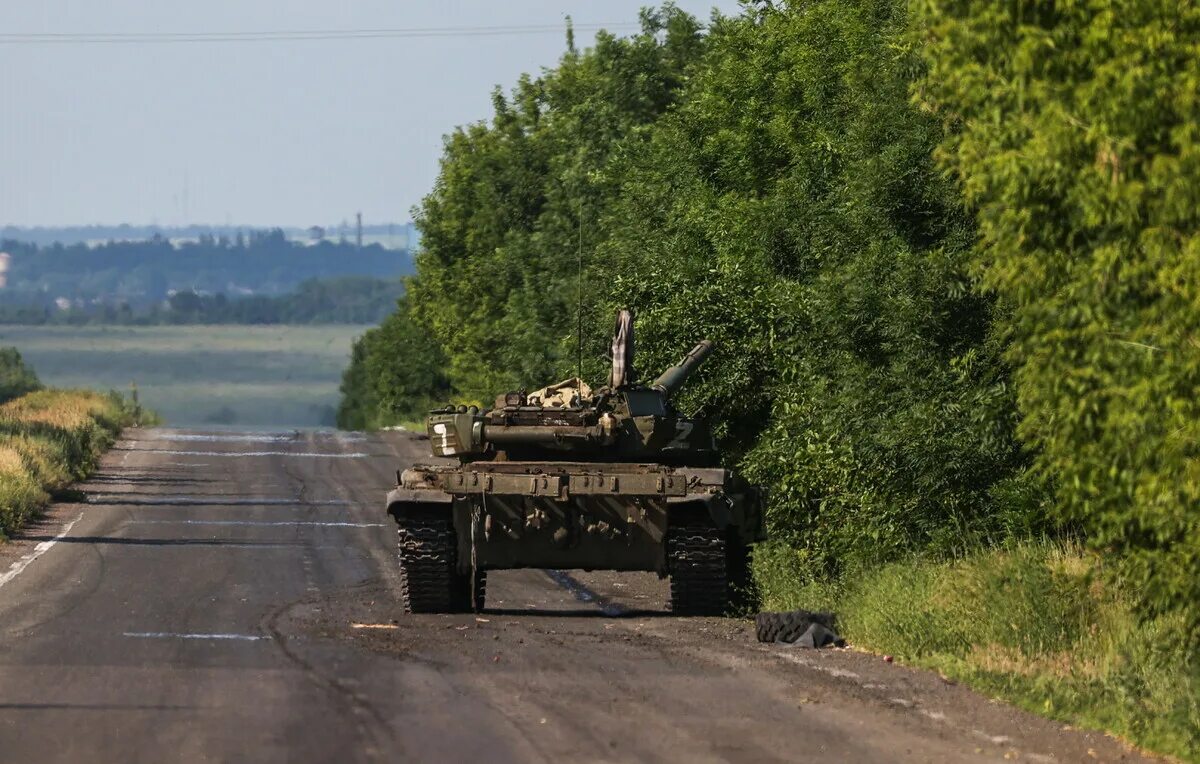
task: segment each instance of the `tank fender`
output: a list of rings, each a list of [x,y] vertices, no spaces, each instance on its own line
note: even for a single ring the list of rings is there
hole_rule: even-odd
[[[424,509],[434,509],[450,513],[453,497],[440,491],[410,489],[402,487],[397,487],[388,493],[386,501],[386,512],[398,521],[404,516],[415,510]]]
[[[716,527],[723,528],[738,524],[738,519],[734,513],[732,503],[723,493],[718,492],[706,494],[690,494],[685,496],[667,497],[668,517],[668,523],[675,517],[699,512],[706,513]]]

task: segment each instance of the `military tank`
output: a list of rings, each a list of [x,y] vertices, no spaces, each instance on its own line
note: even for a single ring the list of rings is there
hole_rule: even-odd
[[[670,579],[670,608],[676,614],[713,615],[724,613],[747,584],[749,546],[765,537],[762,492],[721,466],[712,433],[703,418],[684,416],[673,405],[673,396],[715,347],[706,339],[649,384],[640,384],[633,366],[632,317],[622,310],[613,343],[613,370],[606,385],[595,390],[576,377],[529,393],[521,389],[500,395],[491,409],[461,406],[432,411],[426,423],[432,454],[444,462],[414,466],[398,474],[398,486],[387,495],[387,511],[398,524],[401,597],[406,613],[478,612],[485,604],[487,571],[520,568],[649,571]]]

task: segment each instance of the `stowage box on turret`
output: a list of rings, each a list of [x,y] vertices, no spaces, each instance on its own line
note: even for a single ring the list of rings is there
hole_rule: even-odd
[[[518,391],[501,395],[491,410],[460,406],[434,411],[427,421],[433,456],[456,458],[458,464],[418,465],[404,471],[387,498],[387,511],[399,525],[399,556],[403,602],[406,612],[459,612],[483,608],[487,570],[526,568],[649,571],[670,579],[670,607],[678,614],[721,614],[746,580],[749,545],[764,538],[762,492],[720,466],[712,437],[704,420],[682,416],[671,403],[673,395],[714,347],[705,340],[649,385],[637,384],[632,364],[632,324],[628,312],[621,312],[613,345],[613,371],[606,386],[594,391],[576,378],[529,393]]]

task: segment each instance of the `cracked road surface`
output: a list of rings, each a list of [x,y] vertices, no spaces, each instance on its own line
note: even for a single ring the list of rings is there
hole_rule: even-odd
[[[523,571],[492,574],[484,615],[402,616],[395,605],[395,529],[381,506],[396,469],[422,457],[428,445],[404,434],[201,432],[155,429],[134,431],[106,456],[99,472],[82,486],[87,501],[57,504],[24,537],[0,547],[0,759],[7,761],[647,761],[1141,761],[1144,757],[1097,733],[1075,731],[992,701],[936,677],[851,651],[810,651],[757,644],[749,623],[726,619],[677,619],[663,612],[667,587],[651,575]]]

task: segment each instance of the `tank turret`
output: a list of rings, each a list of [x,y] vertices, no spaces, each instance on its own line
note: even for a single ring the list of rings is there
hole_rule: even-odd
[[[647,387],[633,382],[593,390],[579,379],[569,379],[530,393],[515,390],[498,397],[493,408],[485,412],[473,407],[449,407],[431,413],[427,427],[434,456],[456,457],[464,462],[483,460],[568,460],[623,461],[638,460],[707,465],[714,460],[715,446],[706,422],[679,414],[670,400],[714,349],[712,341],[704,340]],[[632,361],[628,351],[614,351],[614,364]],[[614,372],[610,379],[629,378]]]

